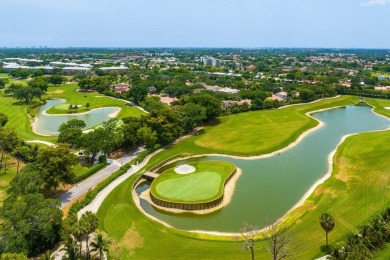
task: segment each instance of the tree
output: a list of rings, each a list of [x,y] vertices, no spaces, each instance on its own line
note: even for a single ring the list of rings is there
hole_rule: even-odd
[[[244,239],[241,241],[239,240],[240,244],[242,241],[242,248],[246,250],[250,250],[251,252],[251,259],[254,260],[255,257],[254,252],[255,242],[255,238],[258,233],[258,227],[254,226],[244,223],[240,231],[241,235],[241,237]]]
[[[37,193],[43,193],[44,191],[44,181],[40,173],[32,169],[31,166],[27,165],[22,171],[23,174],[20,174],[13,178],[10,184],[10,187],[7,192],[10,196],[12,196],[16,197],[21,195],[25,195]]]
[[[79,221],[80,221],[80,225],[82,225],[85,229],[85,239],[86,245],[87,259],[89,259],[89,238],[90,234],[94,232],[97,229],[98,225],[98,219],[96,215],[90,211],[86,211],[81,217]]]
[[[41,173],[42,177],[45,182],[45,189],[56,189],[62,183],[69,184],[73,182],[74,174],[73,168],[78,162],[78,157],[69,149],[68,145],[60,144],[55,147],[47,147],[42,149],[38,151],[38,155],[35,163],[34,164],[34,169]]]
[[[135,103],[138,104],[143,101],[147,96],[148,91],[146,87],[140,86],[135,86],[131,88],[129,92],[129,96],[132,97]]]
[[[106,149],[106,145],[110,140],[110,134],[102,128],[99,128],[87,133],[83,135],[80,142],[80,146],[83,148],[86,155],[92,155],[92,161],[94,161],[97,154],[102,151]]]
[[[179,120],[183,129],[187,132],[191,131],[194,128],[201,123],[206,119],[206,108],[202,107],[191,102],[184,105],[179,108],[180,119]]]
[[[55,85],[59,85],[65,82],[66,80],[66,78],[60,75],[56,74],[57,75],[53,75],[48,78],[48,82],[51,84]]]
[[[9,79],[7,78],[0,78],[0,89],[6,88],[5,87],[5,86],[9,81]]]
[[[190,101],[203,107],[206,109],[206,114],[207,120],[212,120],[214,119],[222,113],[222,102],[218,99],[214,97],[209,94],[203,93],[198,93],[200,94],[195,94],[191,96],[190,97]]]
[[[77,248],[77,243],[70,237],[68,237],[65,242],[64,244],[64,248],[61,250],[65,251],[65,254],[63,258],[61,259],[68,260],[75,260],[79,259],[80,255],[80,254]]]
[[[76,145],[76,146],[80,145],[80,141],[82,136],[82,129],[86,127],[85,121],[77,119],[73,119],[71,120],[70,120],[66,123],[61,124],[58,130],[59,131],[58,140],[59,143],[67,143],[71,145]]]
[[[90,107],[90,103],[86,103],[85,108],[86,106],[86,108],[88,111]]]
[[[329,214],[327,213],[323,213],[320,217],[320,224],[324,231],[325,231],[326,235],[326,247],[328,247],[328,233],[332,231],[335,225],[333,217]]]
[[[20,142],[20,140],[15,130],[15,129],[3,127],[0,127],[0,147],[1,151],[0,162],[0,167],[2,167],[3,162],[5,154],[5,152],[11,152],[17,147]]]
[[[24,253],[27,255],[35,256],[54,246],[59,241],[62,222],[62,212],[59,208],[60,204],[58,200],[52,199],[45,199],[42,194],[37,193],[19,196],[18,197],[12,196],[6,199],[0,210],[0,215],[3,221],[2,225],[0,245],[4,252]]]
[[[40,259],[43,260],[55,260],[55,258],[52,254],[50,250],[49,250],[45,251],[45,252],[42,258]]]
[[[43,76],[40,76],[33,79],[28,82],[28,86],[30,86],[32,88],[36,88],[40,89],[43,92],[47,92],[48,86],[48,82],[47,78]]]
[[[271,254],[273,260],[286,259],[284,258],[292,257],[294,253],[293,250],[295,250],[299,247],[291,243],[293,242],[294,234],[290,232],[287,228],[281,225],[273,224],[262,234],[265,240],[264,250]]]
[[[96,235],[95,233],[95,237],[91,244],[92,250],[91,248],[91,252],[95,252],[99,254],[99,259],[102,260],[105,252],[107,253],[109,250],[109,245],[111,244],[111,240],[107,237],[102,235],[101,233],[97,233]]]
[[[156,144],[157,140],[157,133],[150,128],[150,127],[145,126],[137,130],[137,138],[148,148],[152,147]]]
[[[6,114],[0,112],[0,127],[6,126],[4,125],[8,122],[8,118],[7,115],[4,115]]]

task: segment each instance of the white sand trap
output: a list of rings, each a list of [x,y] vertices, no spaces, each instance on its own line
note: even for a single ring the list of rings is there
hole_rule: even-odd
[[[179,174],[187,174],[191,173],[195,171],[195,168],[193,166],[186,164],[182,165],[181,165],[175,168],[174,171]]]
[[[390,107],[384,107],[385,109],[390,110]]]

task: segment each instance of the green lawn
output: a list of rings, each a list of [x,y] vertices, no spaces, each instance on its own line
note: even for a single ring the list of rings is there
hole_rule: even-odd
[[[325,241],[325,235],[319,224],[319,216],[324,212],[329,212],[335,217],[336,226],[329,236],[332,246],[343,240],[348,233],[357,231],[357,227],[366,223],[374,216],[390,205],[390,193],[388,189],[390,182],[390,165],[387,158],[390,153],[390,146],[382,144],[390,144],[390,131],[384,131],[355,135],[348,138],[339,148],[335,156],[333,174],[326,182],[318,187],[304,204],[287,216],[285,222],[296,235],[296,239],[303,247],[297,259],[313,259],[325,254],[320,250]],[[114,259],[128,259],[130,256],[135,259],[247,259],[251,256],[248,251],[241,251],[237,243],[232,241],[231,237],[218,237],[206,235],[194,234],[169,228],[147,218],[137,208],[132,201],[132,185],[137,176],[132,176],[120,185],[106,198],[98,212],[100,223],[100,228],[109,234],[114,240],[112,255]],[[171,148],[163,155],[156,156],[153,160],[157,162],[178,151],[185,152],[206,152],[206,148],[198,147],[193,143],[200,136],[196,136],[184,140]],[[258,240],[256,244],[255,254],[257,259],[266,259],[267,253],[262,249],[264,241]],[[382,107],[388,105],[390,101],[374,100],[366,100],[370,103],[378,105],[376,111],[388,114]],[[378,259],[387,259],[389,249],[377,254]],[[302,107],[312,106],[312,109],[319,109],[313,104],[294,108],[302,111]],[[263,126],[272,131],[271,127],[262,122]],[[344,96],[343,101],[348,102],[348,98]],[[339,103],[341,99],[333,100]],[[353,103],[356,99],[349,99]]]
[[[174,168],[168,169],[152,182],[151,191],[156,198],[172,202],[207,202],[218,198],[222,195],[225,181],[228,178],[235,168],[234,164],[220,161],[203,161],[189,164],[195,168],[195,172],[188,174],[177,174],[174,170]]]

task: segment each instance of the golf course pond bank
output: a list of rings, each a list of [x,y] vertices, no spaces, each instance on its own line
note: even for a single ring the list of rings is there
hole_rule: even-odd
[[[32,127],[34,132],[41,135],[57,135],[59,126],[64,123],[72,119],[77,119],[82,120],[86,123],[86,128],[90,128],[100,124],[105,121],[107,121],[111,118],[116,117],[120,111],[120,107],[108,107],[92,109],[87,112],[71,114],[47,114],[46,111],[52,107],[66,102],[64,99],[53,99],[51,100],[47,100],[46,104],[40,107]]]
[[[150,204],[148,200],[141,197],[138,202],[145,213],[160,221],[178,229],[191,231],[198,230],[209,232],[219,232],[226,233],[237,232],[243,223],[249,223],[262,228],[280,219],[304,198],[314,185],[331,171],[333,153],[345,136],[358,133],[388,129],[390,121],[387,119],[372,112],[372,108],[368,106],[348,106],[341,108],[337,108],[315,113],[311,116],[322,122],[322,126],[310,132],[295,145],[291,148],[264,158],[242,158],[219,155],[207,156],[186,159],[175,162],[163,167],[171,168],[179,165],[202,161],[224,161],[232,163],[243,172],[236,184],[230,203],[219,209],[208,214],[196,214],[189,212],[174,213],[163,210]],[[144,182],[136,187],[135,191],[139,196],[146,190],[150,188],[150,182]]]

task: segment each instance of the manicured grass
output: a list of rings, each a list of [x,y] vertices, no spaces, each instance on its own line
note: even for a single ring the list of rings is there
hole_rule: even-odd
[[[156,198],[172,202],[207,202],[218,198],[222,195],[225,181],[228,178],[235,168],[234,164],[220,161],[203,161],[201,162],[188,164],[196,168],[195,172],[188,174],[177,174],[174,170],[174,168],[168,169],[152,182],[151,191]]]

